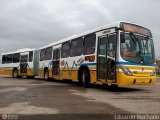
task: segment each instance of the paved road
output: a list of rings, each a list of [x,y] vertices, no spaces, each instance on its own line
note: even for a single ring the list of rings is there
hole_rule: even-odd
[[[80,86],[75,82],[53,81],[44,81],[40,79],[13,79],[15,78],[0,76],[0,114],[13,114],[26,116],[29,115],[34,115],[41,116],[45,114],[56,115],[62,115],[62,114],[66,117],[65,115],[71,115],[72,119],[74,115],[81,115],[82,118],[84,115],[88,115],[90,119],[94,115],[99,115],[98,117],[106,118],[107,117],[102,115],[109,115],[107,116],[113,118],[115,114],[160,114],[160,79],[157,79],[157,84],[154,86],[135,86],[115,88],[100,86],[96,85],[92,85],[92,87],[87,89]],[[98,116],[94,116],[95,119]]]

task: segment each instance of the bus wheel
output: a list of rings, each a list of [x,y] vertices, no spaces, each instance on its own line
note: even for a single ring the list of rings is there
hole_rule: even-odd
[[[47,68],[44,72],[44,80],[48,80],[49,78],[49,73]]]
[[[83,85],[85,88],[88,88],[90,84],[90,80],[89,71],[88,71],[84,69],[83,72],[82,77],[81,75],[82,79]]]
[[[18,78],[18,71],[19,70],[15,69],[13,71],[13,78]]]

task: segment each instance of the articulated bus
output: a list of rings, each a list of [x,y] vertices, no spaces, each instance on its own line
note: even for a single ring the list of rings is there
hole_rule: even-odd
[[[38,75],[42,77],[47,80],[48,78],[74,80],[84,84],[85,87],[88,87],[90,83],[97,84],[103,84],[119,86],[126,85],[139,85],[137,84],[144,85],[155,84],[156,80],[155,69],[155,59],[154,46],[151,31],[143,26],[137,25],[133,23],[120,22],[116,22],[81,34],[70,37],[48,45],[43,47],[39,48],[39,60]]]
[[[121,22],[118,22],[103,26],[87,32],[67,38],[40,48],[38,50],[34,49],[23,50],[19,50],[15,52],[5,53],[2,54],[2,62],[0,66],[0,75],[11,75],[16,78],[20,76],[25,76],[32,77],[37,76],[42,77],[46,80],[52,78],[61,80],[65,79],[74,81],[78,81],[84,85],[84,87],[88,87],[90,83],[95,84],[102,84],[118,86],[131,85],[151,85],[155,84],[156,80],[155,67],[155,57],[153,40],[152,35],[150,30],[142,26],[131,23]]]
[[[21,49],[14,52],[4,53],[2,53],[2,62],[0,68],[0,75],[9,75],[14,77],[15,78],[22,77],[20,76],[25,76],[34,78],[34,76],[38,75],[38,51],[35,49]]]

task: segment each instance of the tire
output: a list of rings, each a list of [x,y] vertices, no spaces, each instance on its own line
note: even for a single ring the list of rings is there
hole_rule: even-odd
[[[47,68],[44,72],[44,80],[47,80],[45,81],[49,80],[49,73]]]
[[[86,88],[89,88],[90,84],[90,76],[89,71],[88,71],[84,69],[82,73],[82,77],[81,75],[82,79],[83,86]]]
[[[18,78],[18,71],[19,70],[15,69],[13,71],[13,78]]]

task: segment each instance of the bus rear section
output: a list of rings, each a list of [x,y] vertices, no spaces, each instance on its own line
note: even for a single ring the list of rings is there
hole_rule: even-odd
[[[28,77],[32,77],[32,78],[38,74],[38,51],[34,49],[20,49],[22,50],[18,50],[14,52],[7,53],[3,53],[2,56],[2,63],[0,69],[1,69],[0,71],[0,75],[5,75],[14,76],[12,77],[16,78],[24,76]]]

